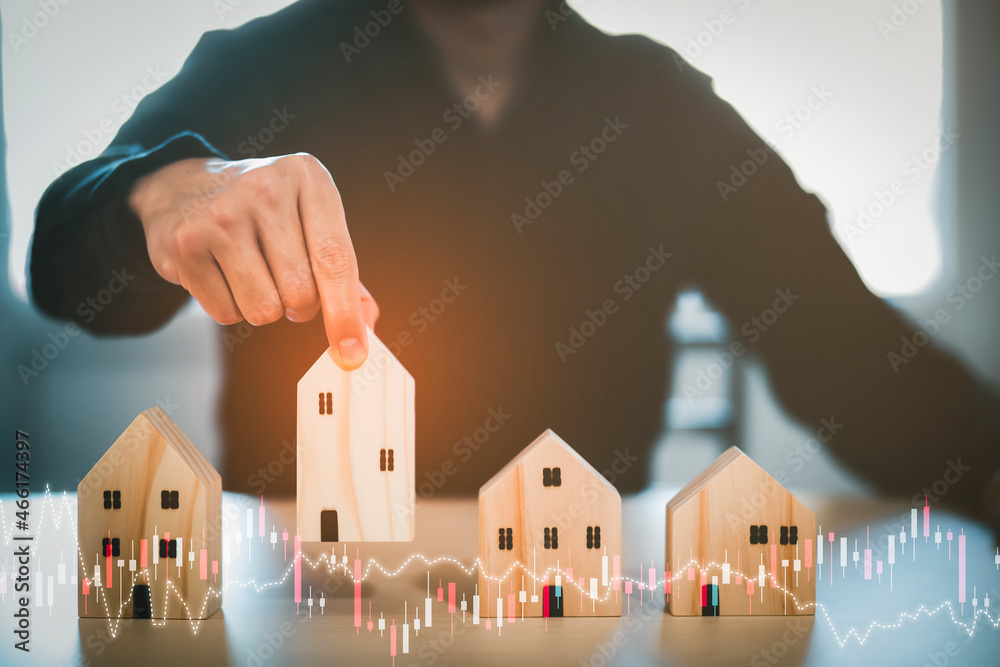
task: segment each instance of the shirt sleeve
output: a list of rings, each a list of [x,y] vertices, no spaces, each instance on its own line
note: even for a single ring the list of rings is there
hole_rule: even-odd
[[[43,312],[57,318],[72,320],[95,333],[143,333],[156,329],[170,319],[188,299],[187,291],[162,279],[153,269],[148,256],[142,224],[127,204],[127,193],[136,179],[167,164],[184,158],[222,156],[198,135],[185,131],[147,150],[138,144],[112,146],[98,158],[71,169],[49,187],[38,207],[30,261],[30,283],[34,302]],[[114,279],[117,291],[107,303],[93,303]]]
[[[259,109],[268,110],[291,82],[286,73],[295,60],[282,51],[281,44],[288,41],[300,8],[284,9],[289,20],[257,19],[237,29],[205,33],[177,75],[142,100],[106,150],[98,157],[68,170],[52,183],[39,202],[29,261],[29,290],[38,309],[53,317],[72,320],[94,333],[123,334],[148,332],[166,323],[189,298],[187,291],[160,278],[149,261],[142,225],[126,202],[134,181],[160,167],[184,159],[233,155],[247,135],[245,126]],[[127,285],[97,312],[90,303],[115,277],[113,271],[129,276]],[[235,118],[232,109],[242,110]]]
[[[879,490],[911,496],[922,505],[924,494],[934,495],[935,481],[959,478],[940,500],[968,511],[977,511],[986,482],[1000,466],[1000,404],[994,391],[977,381],[965,367],[890,305],[870,292],[830,231],[826,209],[815,195],[805,192],[781,157],[747,125],[731,106],[714,95],[709,78],[689,67],[684,86],[691,113],[690,196],[679,257],[711,302],[729,318],[734,341],[764,361],[771,385],[782,405],[811,431],[829,452]]]

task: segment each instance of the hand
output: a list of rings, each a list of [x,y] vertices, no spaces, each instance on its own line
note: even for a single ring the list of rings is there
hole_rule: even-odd
[[[165,166],[135,182],[128,202],[143,224],[151,264],[164,279],[187,289],[209,315],[222,324],[234,324],[244,319],[257,327],[285,317],[295,323],[311,320],[321,308],[333,360],[346,371],[360,367],[368,354],[365,324],[373,326],[379,312],[374,300],[359,280],[357,263],[339,193],[327,169],[310,154],[296,154],[276,157],[233,161],[214,159],[187,159]]]

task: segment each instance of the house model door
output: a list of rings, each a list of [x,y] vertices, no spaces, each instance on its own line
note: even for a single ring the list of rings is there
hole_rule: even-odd
[[[322,510],[320,518],[320,530],[322,542],[339,542],[339,527],[337,510]]]

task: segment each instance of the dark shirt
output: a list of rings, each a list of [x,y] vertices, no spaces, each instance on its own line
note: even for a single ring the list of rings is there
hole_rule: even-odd
[[[139,277],[87,327],[98,334],[141,333],[163,326],[190,297],[151,268],[140,223],[126,205],[127,190],[139,176],[177,159],[218,154],[234,159],[309,151],[329,168],[342,194],[363,280],[382,308],[376,331],[417,380],[417,484],[447,478],[441,493],[472,492],[544,429],[552,428],[600,470],[609,469],[620,453],[641,459],[614,482],[624,492],[646,485],[648,455],[662,430],[672,356],[664,320],[679,290],[693,284],[730,320],[735,338],[764,361],[774,391],[786,409],[811,431],[832,420],[841,426],[827,446],[852,470],[882,489],[912,495],[941,477],[955,459],[971,469],[948,499],[969,508],[998,462],[996,404],[955,359],[930,345],[895,370],[887,359],[914,330],[891,307],[870,293],[833,237],[821,201],[801,189],[787,166],[712,89],[710,80],[669,49],[640,36],[607,36],[574,15],[554,27],[540,14],[524,75],[511,85],[509,104],[493,128],[453,108],[460,101],[407,7],[356,52],[347,49],[375,6],[362,2],[304,1],[241,28],[205,34],[177,77],[143,100],[104,155],[61,175],[40,201],[31,258],[31,286],[37,305],[48,314],[79,320],[75,305],[105,284],[112,269],[125,266]],[[327,345],[321,317],[309,323],[229,326],[224,339],[225,386],[220,407],[225,436],[223,479],[229,489],[259,491],[259,474],[295,436],[295,383]],[[792,305],[757,338],[744,327],[777,301]],[[294,491],[294,467],[287,466],[267,493]],[[484,71],[484,92],[497,81]]]

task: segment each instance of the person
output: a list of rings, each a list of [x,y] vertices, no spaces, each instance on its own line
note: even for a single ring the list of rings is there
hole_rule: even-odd
[[[877,490],[914,496],[961,470],[943,501],[970,513],[981,513],[984,493],[1000,465],[997,399],[954,358],[932,344],[894,364],[916,328],[870,292],[834,239],[821,200],[801,189],[787,165],[712,89],[711,81],[672,50],[640,36],[606,36],[564,5],[545,0],[337,2],[305,0],[234,30],[206,33],[176,77],[143,100],[104,154],[59,176],[40,201],[30,260],[31,290],[38,308],[102,334],[138,334],[160,328],[192,297],[225,328],[225,383],[220,406],[225,435],[224,481],[230,490],[293,492],[295,474],[267,475],[268,465],[294,441],[295,383],[325,348],[346,369],[357,368],[366,356],[364,326],[378,318],[378,334],[417,380],[418,477],[422,495],[472,492],[539,433],[551,427],[626,493],[645,486],[648,456],[661,430],[673,348],[664,331],[665,317],[680,290],[694,284],[728,319],[735,342],[764,361],[773,390],[786,409],[808,429],[826,434],[826,449]],[[136,278],[97,316],[82,322],[75,306],[123,266]]]

